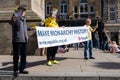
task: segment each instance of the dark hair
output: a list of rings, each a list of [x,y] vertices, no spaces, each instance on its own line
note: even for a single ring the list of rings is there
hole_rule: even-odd
[[[18,6],[18,10],[26,11],[27,10],[24,6],[20,6],[19,8]]]

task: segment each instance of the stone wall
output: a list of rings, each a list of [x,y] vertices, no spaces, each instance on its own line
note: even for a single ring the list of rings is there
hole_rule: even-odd
[[[4,21],[6,22],[0,22],[0,55],[7,55],[10,54],[8,55],[12,54],[12,29],[11,25],[9,25],[8,21]],[[40,49],[38,49],[37,42],[36,34],[35,30],[30,30],[32,31],[28,31],[29,38],[28,43],[28,55],[40,55]],[[27,22],[29,28],[29,25],[33,24],[33,23],[37,25],[39,24],[39,21],[35,22],[36,21],[30,21],[32,22]]]
[[[117,7],[118,11],[117,9],[117,16],[118,14],[117,18],[117,22],[120,22],[120,0],[118,0],[117,3]]]
[[[11,26],[7,23],[9,22],[0,22],[0,54],[11,54],[12,47],[11,40]]]
[[[45,0],[31,0],[31,7],[34,12],[42,19],[44,20],[45,16],[45,8],[43,7],[45,7],[44,4],[45,4],[44,1]]]
[[[17,0],[0,0],[0,8],[8,8],[12,7],[12,8],[16,6],[17,4]]]
[[[18,6],[26,6],[27,10],[27,16],[26,14],[27,19],[31,20],[32,19],[33,20],[38,19],[36,20],[40,19],[44,20],[45,16],[45,5],[44,7],[45,3],[44,5],[45,1],[43,0],[0,0],[0,20],[9,20],[10,17],[13,12],[14,14],[14,10],[18,8]]]
[[[18,0],[20,1],[20,5],[26,5],[28,9],[31,9],[31,0]]]

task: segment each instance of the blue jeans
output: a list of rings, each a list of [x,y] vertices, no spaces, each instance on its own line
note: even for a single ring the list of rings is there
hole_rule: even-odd
[[[89,57],[92,57],[92,50],[93,44],[92,40],[87,41],[85,42],[84,51],[84,58],[87,58],[87,51],[89,47]]]
[[[107,41],[104,40],[102,45],[102,47],[103,45],[102,50],[106,50]]]
[[[96,40],[96,49],[100,49],[100,45],[99,40]]]

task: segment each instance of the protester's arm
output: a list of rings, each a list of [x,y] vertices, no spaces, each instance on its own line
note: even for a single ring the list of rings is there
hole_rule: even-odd
[[[14,15],[15,14],[13,14],[10,21],[9,22],[10,25],[14,26],[15,22],[13,19]]]
[[[11,18],[11,20],[9,22],[10,26],[11,24],[13,28],[14,27],[15,30],[18,31],[19,31],[20,27],[20,20],[18,20],[16,16],[13,15]]]
[[[92,31],[93,32],[95,32],[98,27],[98,24],[97,24]]]

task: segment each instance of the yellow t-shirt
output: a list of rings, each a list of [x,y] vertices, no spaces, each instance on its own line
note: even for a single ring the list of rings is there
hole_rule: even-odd
[[[57,23],[55,18],[49,17],[47,19],[46,17],[45,24],[46,27],[51,27],[56,28],[54,27],[59,27],[58,23]]]
[[[92,32],[93,30],[91,26],[88,26],[86,25],[84,26],[88,28],[88,39],[91,40],[92,40]]]

